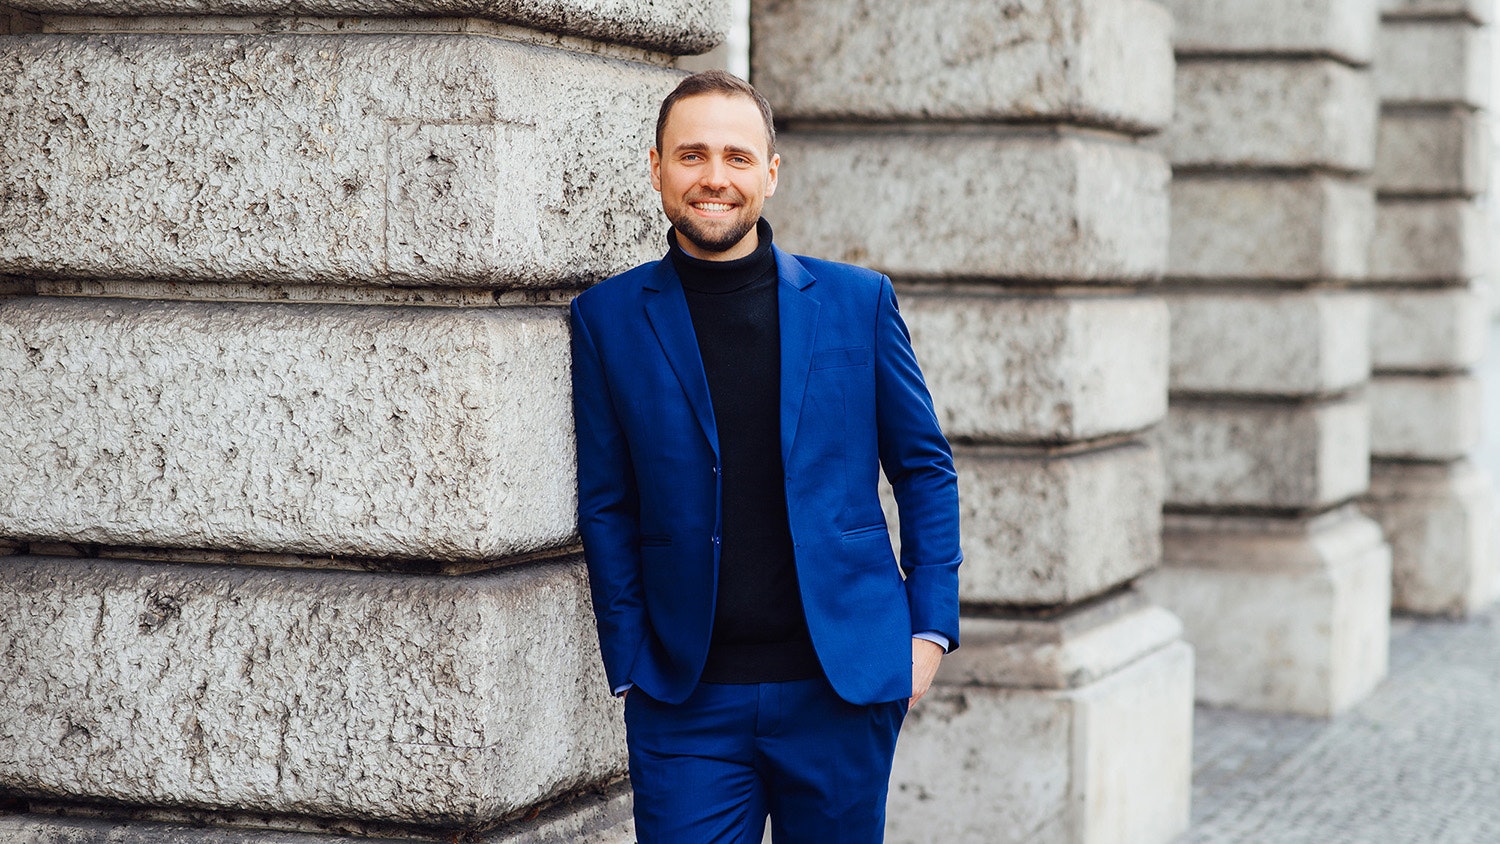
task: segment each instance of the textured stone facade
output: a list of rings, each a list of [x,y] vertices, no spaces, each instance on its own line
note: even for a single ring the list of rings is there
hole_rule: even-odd
[[[1384,675],[1389,600],[1389,551],[1378,528],[1346,505],[1367,491],[1372,439],[1369,341],[1372,306],[1366,296],[1348,290],[1372,276],[1372,243],[1381,224],[1368,175],[1376,163],[1377,79],[1368,64],[1378,53],[1376,0],[1326,0],[1262,4],[1176,0],[1179,103],[1172,130],[1162,138],[1174,165],[1172,250],[1167,273],[1172,316],[1172,396],[1162,446],[1167,476],[1163,567],[1142,580],[1143,591],[1182,616],[1186,637],[1200,653],[1197,695],[1210,704],[1327,715],[1352,705]]]

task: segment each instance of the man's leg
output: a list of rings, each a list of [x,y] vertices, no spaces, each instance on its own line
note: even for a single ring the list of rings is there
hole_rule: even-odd
[[[765,765],[773,838],[776,844],[866,844],[883,841],[886,799],[897,736],[905,713],[906,701],[859,706],[842,701],[823,678],[765,686],[780,686],[779,722],[761,736],[759,745]]]
[[[755,767],[754,738],[757,705],[756,686],[702,684],[681,706],[663,704],[634,689],[626,697],[626,720],[637,837],[641,844],[760,844],[767,812],[765,791]]]

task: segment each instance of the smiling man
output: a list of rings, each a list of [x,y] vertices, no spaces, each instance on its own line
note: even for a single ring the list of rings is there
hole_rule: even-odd
[[[944,652],[958,645],[957,571],[960,561],[956,475],[888,278],[869,270],[788,254],[777,248],[761,212],[781,173],[770,106],[750,85],[727,73],[712,71],[688,77],[661,103],[650,175],[671,226],[666,257],[609,279],[579,296],[572,306],[574,404],[578,451],[579,517],[606,676],[614,692],[623,694],[637,833],[642,843],[759,842],[768,813],[775,841],[826,844],[882,841],[886,795],[897,734],[907,710],[925,694]],[[895,561],[876,486],[882,468],[895,490],[901,522],[901,561]]]

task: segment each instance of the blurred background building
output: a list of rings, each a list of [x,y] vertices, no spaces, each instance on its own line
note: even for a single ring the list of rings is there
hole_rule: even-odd
[[[619,842],[633,840],[620,708],[604,687],[575,531],[566,303],[579,289],[662,253],[664,228],[644,156],[659,101],[686,69],[722,66],[750,77],[777,108],[783,184],[766,211],[785,249],[874,267],[892,276],[959,466],[965,532],[964,641],[904,730],[891,795],[891,841],[1167,843],[1188,825],[1194,703],[1331,718],[1365,698],[1386,673],[1391,611],[1458,619],[1488,607],[1498,590],[1492,479],[1500,458],[1481,421],[1500,395],[1479,376],[1493,327],[1486,192],[1490,183],[1490,0],[297,0],[8,0],[0,22],[0,697],[0,842],[336,842],[345,841]]]

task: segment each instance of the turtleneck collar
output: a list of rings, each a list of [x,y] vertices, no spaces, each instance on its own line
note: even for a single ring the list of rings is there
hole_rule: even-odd
[[[700,259],[688,254],[679,246],[675,230],[669,230],[667,237],[669,248],[668,255],[684,287],[695,292],[712,293],[728,293],[741,289],[775,271],[775,261],[772,249],[772,228],[762,216],[757,223],[758,246],[754,252],[741,258],[724,261],[711,261]]]

